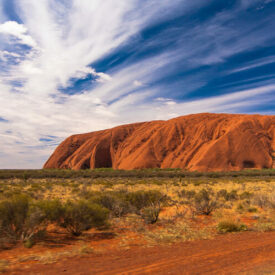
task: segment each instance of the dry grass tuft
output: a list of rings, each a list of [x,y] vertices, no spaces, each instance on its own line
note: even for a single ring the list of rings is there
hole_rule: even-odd
[[[189,224],[185,222],[178,222],[174,224],[172,224],[169,226],[157,228],[156,230],[144,230],[146,231],[142,233],[147,242],[152,245],[152,244],[156,245],[159,244],[169,244],[181,241],[190,241],[202,239],[209,239],[213,237],[213,232],[211,228],[200,228],[192,226]]]
[[[8,262],[10,261],[5,260],[1,260],[0,258],[0,273],[2,273],[6,272],[8,268],[10,263]]]

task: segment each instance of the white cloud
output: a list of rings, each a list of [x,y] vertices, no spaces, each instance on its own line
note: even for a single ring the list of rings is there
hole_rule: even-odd
[[[4,60],[2,61],[7,61],[7,58],[11,57],[14,58],[19,58],[20,56],[20,55],[14,52],[4,51],[0,51],[0,59]]]
[[[101,72],[96,72],[96,70],[90,67],[85,67],[75,72],[74,77],[75,78],[80,78],[85,79],[89,74],[93,75],[96,79],[96,81],[102,83],[107,82],[112,80],[112,77],[109,75],[105,73]]]
[[[133,85],[137,87],[142,87],[144,85],[141,81],[135,80],[134,79]]]
[[[109,75],[105,73],[99,72],[100,73],[95,73],[95,76],[99,77],[97,78],[97,82],[104,83],[112,80],[112,77]]]
[[[13,36],[17,38],[18,38],[19,42],[23,44],[27,45],[31,47],[36,47],[36,43],[32,37],[26,33],[28,32],[28,31],[26,27],[22,24],[20,24],[14,21],[7,21],[2,24],[0,24],[0,33]]]
[[[177,104],[175,101],[169,98],[168,98],[159,97],[154,100],[157,102],[159,102],[165,105],[173,105]]]
[[[229,72],[230,73],[235,73],[244,71],[253,69],[270,64],[274,63],[275,61],[275,56],[270,56],[267,58],[263,58],[259,60],[251,62],[249,62],[246,66],[240,67]]]

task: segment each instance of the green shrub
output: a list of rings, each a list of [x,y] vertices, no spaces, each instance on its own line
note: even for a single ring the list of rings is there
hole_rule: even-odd
[[[197,181],[192,184],[195,186],[197,186],[201,185],[201,182]]]
[[[0,203],[0,226],[1,234],[5,236],[7,239],[20,240],[25,241],[30,239],[41,230],[45,227],[44,220],[45,222],[46,217],[42,210],[35,204],[31,204],[29,198],[23,195],[16,195],[10,199]]]
[[[269,203],[269,199],[267,195],[262,193],[255,195],[253,199],[254,204],[260,207],[260,208],[264,208],[264,207],[268,206]]]
[[[68,201],[64,206],[63,211],[63,221],[59,224],[63,227],[70,233],[75,236],[81,236],[82,232],[88,230],[93,227],[97,228],[103,226],[107,224],[108,214],[108,210],[97,204],[82,200],[75,202]]]
[[[160,211],[160,207],[158,206],[149,206],[151,207],[147,207],[142,210],[141,216],[145,222],[149,224],[153,224],[157,222],[158,220],[159,215]]]
[[[217,192],[217,197],[221,197],[225,199],[226,199],[228,193],[226,189],[222,189]]]
[[[247,226],[243,224],[237,223],[233,221],[229,221],[225,220],[226,221],[221,221],[217,226],[217,230],[219,233],[236,232],[243,231],[247,230]]]
[[[221,190],[217,192],[217,197],[221,197],[225,199],[227,201],[231,201],[236,200],[238,199],[238,195],[236,190],[233,190],[229,192],[227,190],[223,189],[221,189]]]
[[[194,199],[194,203],[193,205],[197,214],[205,215],[209,215],[213,212],[212,211],[216,209],[218,205],[216,200],[213,196],[211,190],[202,189],[201,191],[196,194]]]
[[[52,222],[59,222],[61,221],[63,217],[64,209],[60,201],[56,199],[54,200],[46,200],[38,202],[37,205],[45,215],[47,221]]]
[[[127,194],[129,193],[122,191],[109,191],[104,193],[98,192],[87,192],[84,196],[85,199],[89,200],[89,201],[100,205],[108,209],[109,210],[111,215],[116,217],[120,217],[125,215],[134,211],[133,207],[127,199]]]
[[[24,196],[20,196],[16,195],[18,196],[13,196],[12,199],[6,200],[0,203],[0,223],[1,233],[7,236],[8,237],[17,239],[20,235],[21,233],[23,224],[27,217],[27,214],[29,209],[29,205],[28,198]]]
[[[100,205],[108,209],[113,216],[120,217],[127,214],[131,213],[135,213],[141,215],[142,208],[151,207],[160,207],[160,203],[164,202],[166,197],[162,195],[162,193],[158,191],[154,190],[147,191],[137,191],[133,192],[121,191],[106,192],[100,195],[98,192],[91,194],[90,201]]]
[[[239,203],[236,208],[236,211],[240,213],[242,213],[245,209],[244,205],[241,203]]]
[[[109,210],[113,216],[120,217],[133,212],[133,208],[129,201],[128,201],[125,193],[121,192],[111,192],[113,193],[109,193],[101,195],[96,199],[96,202]]]
[[[188,177],[192,178],[205,177],[217,178],[224,177],[236,177],[240,178],[247,177],[263,176],[268,177],[274,177],[275,173],[275,169],[249,170],[242,171],[236,172],[237,171],[227,172],[205,172],[207,173],[185,171],[178,169],[142,169],[127,171],[120,170],[106,169],[89,169],[74,171],[76,170],[62,169],[44,169],[40,170],[0,170],[0,179],[18,178],[25,179],[33,178],[31,179],[40,178],[94,178],[121,177],[142,178],[171,177],[176,178],[183,177],[181,178]]]
[[[191,199],[195,197],[196,193],[194,190],[186,190],[182,189],[182,190],[178,192],[179,197],[182,198]]]
[[[259,210],[255,207],[250,207],[246,210],[251,213],[255,213]]]
[[[32,246],[36,243],[34,243],[33,239],[29,239],[24,242],[24,247],[29,248],[34,247]]]
[[[246,191],[241,194],[240,195],[240,199],[243,199],[241,200],[246,199],[250,199],[253,195],[253,194],[247,191]]]
[[[162,200],[162,203],[165,199],[165,198],[162,194],[162,193],[156,190],[151,190],[147,191],[139,191],[128,193],[126,198],[129,202],[136,210],[137,214],[140,214],[141,209],[151,206],[159,204]]]

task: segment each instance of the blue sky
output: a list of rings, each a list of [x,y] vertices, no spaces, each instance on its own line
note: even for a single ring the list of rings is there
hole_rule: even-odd
[[[104,129],[121,124],[139,121],[166,119],[192,113],[211,112],[275,114],[275,0],[161,0],[42,0],[0,0],[0,168],[40,168],[61,140],[72,134]]]

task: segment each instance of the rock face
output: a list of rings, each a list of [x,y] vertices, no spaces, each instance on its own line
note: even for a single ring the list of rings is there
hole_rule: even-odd
[[[70,136],[58,146],[43,168],[62,168],[79,169],[109,167],[116,169],[163,168],[181,168],[193,171],[218,171],[239,170],[247,168],[275,168],[275,116],[218,114],[205,113],[179,117],[166,121],[153,121],[119,126],[111,129],[89,133]]]

